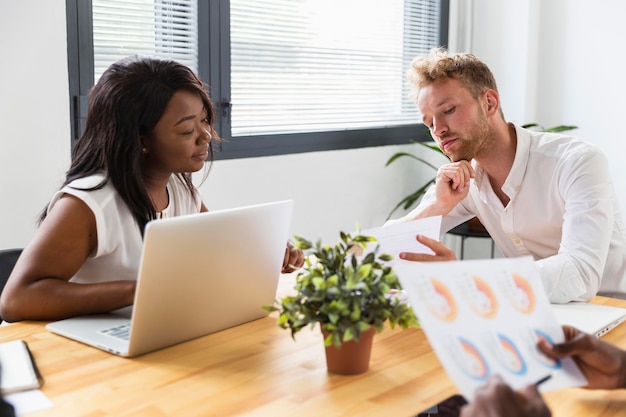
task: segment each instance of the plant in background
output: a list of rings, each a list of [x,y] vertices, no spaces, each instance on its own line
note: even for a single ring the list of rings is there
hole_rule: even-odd
[[[577,126],[569,125],[560,125],[549,128],[545,128],[537,123],[530,123],[528,124],[522,125],[523,128],[545,132],[557,133],[572,130],[577,129]]]
[[[305,264],[296,277],[295,295],[285,297],[278,303],[265,309],[279,312],[278,325],[283,328],[291,330],[291,335],[295,340],[295,334],[308,325],[312,328],[318,323],[325,336],[324,345],[340,347],[344,342],[358,341],[361,334],[373,326],[377,332],[383,331],[385,321],[393,328],[398,325],[404,329],[419,325],[412,309],[406,304],[389,293],[402,287],[388,262],[393,258],[386,254],[378,254],[378,244],[374,250],[362,255],[356,255],[367,248],[367,243],[377,241],[374,237],[358,235],[353,237],[349,234],[340,231],[340,241],[333,246],[323,244],[319,240],[314,246],[310,241],[295,235],[295,246],[303,250],[306,256]]]
[[[416,205],[418,201],[426,192],[431,185],[435,183],[435,176],[433,176],[411,193],[398,202],[395,206],[389,213],[387,217],[387,221],[401,206],[403,210],[408,210]],[[439,167],[420,157],[414,154],[406,152],[398,152],[391,156],[384,166],[388,166],[400,158],[406,157],[411,158],[433,169],[435,175]],[[441,150],[438,145],[428,142],[411,142],[444,156],[446,155]]]
[[[429,179],[414,191],[400,200],[387,216],[387,221],[401,206],[403,210],[408,210],[415,206],[420,198],[424,195],[430,186],[435,183],[436,173],[439,167],[434,165],[423,158],[408,152],[398,152],[391,156],[384,166],[388,166],[400,158],[407,157],[411,158],[433,169],[434,173],[433,177]],[[562,125],[546,128],[536,123],[529,123],[521,126],[526,129],[556,133],[577,129],[577,126],[569,125]],[[412,142],[439,154],[446,156],[437,145],[431,142]]]

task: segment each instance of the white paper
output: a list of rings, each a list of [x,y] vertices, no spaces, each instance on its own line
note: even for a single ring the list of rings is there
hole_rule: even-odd
[[[13,405],[16,415],[21,416],[36,411],[52,408],[54,404],[39,390],[28,390],[7,395],[5,398],[6,401]]]
[[[540,386],[540,391],[565,387],[586,385],[587,381],[571,358],[554,361],[542,354],[536,346],[541,337],[555,344],[564,341],[563,332],[551,308],[532,257],[497,259],[424,263],[410,262],[397,263],[394,267],[410,303],[431,345],[445,370],[464,396],[471,401],[476,388],[484,384],[490,375],[498,374],[516,390],[533,383],[550,374],[552,378]]]
[[[21,340],[14,340],[0,343],[0,390],[5,394],[22,390],[38,388],[39,382],[35,373],[29,353],[26,344]]]
[[[378,241],[379,247],[379,253],[385,253],[393,256],[394,261],[411,262],[399,259],[399,253],[404,252],[434,254],[431,249],[423,245],[416,240],[416,235],[420,234],[432,239],[439,240],[441,227],[441,216],[433,216],[408,222],[400,223],[382,227],[365,230],[361,232],[362,235],[375,237]]]

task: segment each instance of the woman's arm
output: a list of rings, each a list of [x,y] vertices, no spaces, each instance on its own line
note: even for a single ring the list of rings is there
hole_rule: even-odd
[[[94,214],[81,199],[66,194],[56,203],[40,226],[31,242],[25,247],[0,297],[0,314],[5,321],[34,320],[53,320],[87,314],[105,312],[131,305],[134,299],[135,281],[115,281],[93,284],[79,284],[68,282],[97,248],[97,232]]]

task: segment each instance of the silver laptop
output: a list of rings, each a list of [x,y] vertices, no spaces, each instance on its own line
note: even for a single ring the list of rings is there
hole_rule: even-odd
[[[177,217],[149,222],[145,230],[143,251],[137,281],[134,306],[104,314],[77,317],[50,323],[45,327],[50,331],[121,356],[133,357],[264,317],[269,313],[261,306],[272,304],[275,298],[291,222],[293,201],[284,201]]]
[[[551,306],[559,323],[569,325],[575,327],[584,332],[600,337],[610,331],[623,322],[626,318],[626,309],[610,306],[578,302],[574,302],[566,304],[552,304]]]

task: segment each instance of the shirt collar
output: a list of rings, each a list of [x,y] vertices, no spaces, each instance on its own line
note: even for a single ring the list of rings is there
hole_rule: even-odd
[[[527,167],[530,154],[531,136],[529,131],[514,124],[517,138],[516,152],[513,164],[509,173],[502,187],[503,192],[511,199],[518,193]],[[482,168],[474,159],[472,163],[475,170],[475,183],[479,190],[485,190],[485,187],[490,187],[486,172]]]

